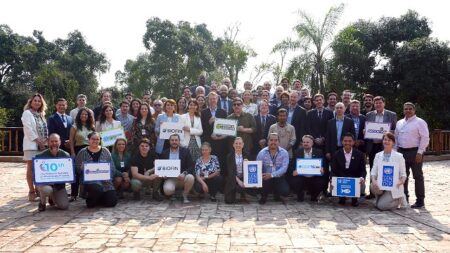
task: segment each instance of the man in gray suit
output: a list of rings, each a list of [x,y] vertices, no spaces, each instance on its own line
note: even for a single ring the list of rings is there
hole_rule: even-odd
[[[390,123],[390,128],[391,132],[394,132],[396,125],[397,121],[397,117],[396,113],[385,109],[385,100],[383,96],[378,96],[374,98],[374,104],[375,110],[367,113],[366,118],[366,122]],[[377,153],[383,150],[382,140],[378,140],[366,139],[366,151],[369,157],[370,170],[372,169],[374,160],[376,153]],[[370,199],[375,197],[372,192],[365,198]]]

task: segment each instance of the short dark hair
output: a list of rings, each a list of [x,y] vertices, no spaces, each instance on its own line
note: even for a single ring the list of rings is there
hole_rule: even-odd
[[[287,115],[288,111],[284,108],[280,108],[279,110],[278,108],[278,114],[282,113],[286,113]]]
[[[327,97],[329,100],[330,96],[335,96],[337,98],[338,97],[337,93],[333,92],[329,92],[331,93],[328,93]]]
[[[143,138],[139,141],[139,145],[142,145],[140,144],[144,143],[148,145],[151,146],[151,143],[149,139],[147,138]]]
[[[119,104],[120,108],[123,104],[125,104],[129,105],[130,103],[128,101],[124,100]]]
[[[169,137],[170,140],[173,136],[175,136],[179,139],[177,140],[180,140],[180,135],[178,134],[171,134]]]
[[[402,105],[404,106],[410,106],[414,109],[415,109],[415,105],[411,102],[407,102]]]
[[[67,102],[67,100],[63,98],[59,98],[57,99],[55,104],[57,104],[59,102]]]
[[[353,141],[355,139],[354,135],[352,133],[348,132],[346,133],[345,133],[341,136],[341,140],[342,140],[346,137],[351,137]]]
[[[383,136],[383,140],[385,137],[393,141],[393,143],[397,142],[395,140],[395,136],[394,134],[390,132],[386,132]]]
[[[376,101],[382,100],[380,101],[385,102],[385,100],[383,96],[377,96],[373,99],[374,103]]]
[[[317,97],[322,97],[320,98],[324,99],[324,95],[319,93],[320,94],[316,94],[314,95],[314,99],[315,101]]]
[[[364,98],[369,97],[373,99],[375,97],[371,94],[368,93],[364,95],[363,98],[366,99]]]

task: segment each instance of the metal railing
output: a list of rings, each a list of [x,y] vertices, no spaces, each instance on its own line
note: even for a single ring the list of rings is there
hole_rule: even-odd
[[[23,155],[22,145],[23,139],[23,127],[0,127],[0,156],[19,156]],[[431,133],[430,139],[430,143],[425,154],[430,155],[435,155],[450,154],[450,130],[435,129]]]

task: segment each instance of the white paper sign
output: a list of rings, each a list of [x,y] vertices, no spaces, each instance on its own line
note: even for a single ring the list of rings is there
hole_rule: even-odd
[[[399,164],[395,162],[383,162],[379,168],[378,171],[377,180],[380,190],[386,190],[391,191],[395,188],[397,188],[397,184],[399,179]]]
[[[33,180],[35,184],[46,184],[65,183],[69,183],[74,182],[74,171],[73,162],[72,158],[33,158]]]
[[[155,174],[161,177],[178,177],[181,173],[181,163],[179,159],[175,160],[161,159],[156,159],[155,162]]]
[[[216,118],[214,122],[213,134],[220,135],[232,136],[236,136],[237,134],[237,125],[238,121],[234,119],[230,119]]]
[[[296,169],[299,175],[312,176],[318,176],[322,175],[321,173],[322,163],[322,159],[318,159],[314,158],[310,159],[305,158],[307,159],[298,158],[296,162]]]
[[[102,139],[102,146],[106,147],[113,146],[117,138],[126,138],[125,135],[123,127],[118,127],[120,128],[111,129],[100,132],[100,135]]]
[[[345,197],[354,197],[359,198],[360,196],[360,179],[358,178],[336,177],[332,177],[332,186],[333,184],[332,196]]]
[[[367,122],[366,120],[365,127],[365,134],[364,138],[367,139],[381,140],[383,136],[386,132],[390,131],[390,123],[385,123]]]
[[[244,161],[243,164],[243,174],[244,186],[247,188],[251,188],[255,187],[260,188],[262,187],[262,161]]]
[[[176,134],[177,134],[180,136],[180,140],[183,140],[184,136],[183,123],[179,122],[163,122],[160,128],[160,134],[159,138],[162,139],[169,139],[171,135]]]
[[[107,162],[86,162],[84,163],[83,176],[84,182],[107,181],[111,180],[111,163]]]

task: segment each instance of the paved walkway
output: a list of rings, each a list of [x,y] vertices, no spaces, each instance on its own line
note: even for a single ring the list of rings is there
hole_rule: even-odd
[[[254,199],[251,204],[235,205],[225,205],[221,198],[218,203],[194,200],[191,204],[184,205],[178,202],[164,201],[158,204],[145,195],[141,201],[121,200],[115,208],[86,209],[82,199],[72,203],[68,211],[58,211],[48,207],[44,213],[37,212],[37,203],[28,203],[26,184],[24,179],[25,165],[20,163],[0,163],[0,251],[53,252],[125,252],[174,251],[193,252],[232,251],[247,252],[251,251],[322,252],[450,252],[450,179],[449,175],[450,161],[445,162],[430,162],[425,165],[427,198],[426,202],[427,208],[420,210],[402,210],[391,212],[381,212],[373,208],[373,202],[363,201],[358,208],[338,206],[335,200],[315,204],[297,203],[293,198],[285,205],[271,201],[261,207]]]

